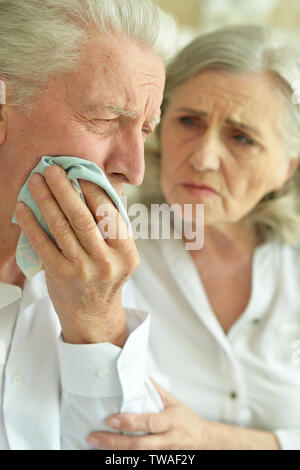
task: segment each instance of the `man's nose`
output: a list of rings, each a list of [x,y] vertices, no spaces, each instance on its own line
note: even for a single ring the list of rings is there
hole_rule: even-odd
[[[133,185],[139,185],[143,182],[145,168],[144,151],[144,140],[141,132],[134,131],[129,133],[124,134],[113,140],[109,155],[106,160],[104,170],[107,176],[123,176],[126,183]]]
[[[214,132],[210,131],[200,137],[195,144],[189,159],[189,162],[194,169],[198,171],[211,170],[215,171],[219,169],[220,165],[220,155],[222,151],[220,142],[218,136]]]

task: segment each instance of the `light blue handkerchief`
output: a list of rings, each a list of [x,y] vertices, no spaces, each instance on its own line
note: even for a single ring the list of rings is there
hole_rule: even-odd
[[[48,166],[56,165],[64,168],[68,178],[71,182],[74,188],[80,195],[85,203],[85,200],[78,182],[78,179],[88,180],[98,185],[104,190],[114,203],[130,229],[130,222],[125,209],[120,199],[103,172],[97,165],[87,160],[70,156],[61,156],[57,157],[43,156],[41,160],[31,173],[21,190],[18,197],[18,202],[22,201],[29,207],[42,227],[49,236],[54,240],[44,219],[37,205],[32,197],[28,186],[28,182],[31,176],[35,173],[39,173],[43,175]],[[42,262],[23,232],[22,232],[17,245],[16,260],[18,265],[22,271],[29,280],[33,278],[37,273],[44,269]],[[15,213],[11,222],[16,223]]]

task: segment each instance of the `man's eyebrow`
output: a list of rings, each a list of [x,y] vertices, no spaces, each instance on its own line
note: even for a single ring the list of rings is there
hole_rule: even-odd
[[[114,104],[108,103],[109,104],[104,104],[104,108],[110,110],[115,114],[131,118],[132,119],[136,119],[138,115],[139,114],[135,111],[126,110]]]
[[[130,117],[130,118],[135,119],[136,118],[138,114],[136,111],[132,111],[126,110],[114,104],[110,103],[105,104],[93,103],[88,103],[85,107],[85,109],[89,112],[93,112],[109,110],[113,112],[114,114],[119,115]]]
[[[109,110],[113,112],[114,114],[123,116],[128,117],[132,119],[136,119],[138,116],[138,112],[136,111],[132,111],[124,109],[112,103],[101,104],[95,103],[89,103],[86,107],[87,111],[94,112],[94,111]],[[158,116],[154,116],[149,119],[149,122],[157,126],[160,122],[160,117]]]
[[[259,131],[255,128],[249,125],[236,120],[228,119],[226,119],[225,121],[227,125],[228,124],[247,130],[251,132],[259,137],[261,137],[261,135]],[[208,117],[208,113],[191,109],[186,108],[182,108],[178,111],[194,114],[193,115],[201,117]]]
[[[150,118],[149,122],[156,126],[160,124],[161,120],[162,119],[158,116],[154,116]]]

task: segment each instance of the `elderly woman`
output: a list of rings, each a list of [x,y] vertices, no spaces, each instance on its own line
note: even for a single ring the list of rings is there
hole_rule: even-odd
[[[186,251],[182,239],[138,241],[142,264],[128,283],[125,298],[126,305],[151,311],[150,350],[160,370],[169,377],[171,395],[160,388],[165,405],[163,413],[144,415],[116,415],[107,422],[120,431],[145,431],[151,435],[131,437],[106,433],[95,434],[103,448],[166,449],[300,449],[300,370],[297,347],[300,337],[300,248],[300,173],[299,169],[300,135],[300,109],[292,101],[292,82],[300,77],[299,40],[284,33],[259,27],[241,26],[223,29],[197,38],[178,55],[169,68],[160,131],[161,187],[168,204],[190,205],[205,204],[204,245],[202,249]]]

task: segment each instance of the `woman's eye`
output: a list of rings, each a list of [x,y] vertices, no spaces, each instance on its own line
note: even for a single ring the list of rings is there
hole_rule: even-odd
[[[235,136],[234,134],[234,139],[238,142],[242,144],[250,145],[254,145],[255,142],[250,138],[244,135],[240,134],[236,134]]]
[[[195,125],[195,121],[192,117],[184,116],[179,118],[180,123],[181,123],[187,127],[193,127],[191,126]]]

